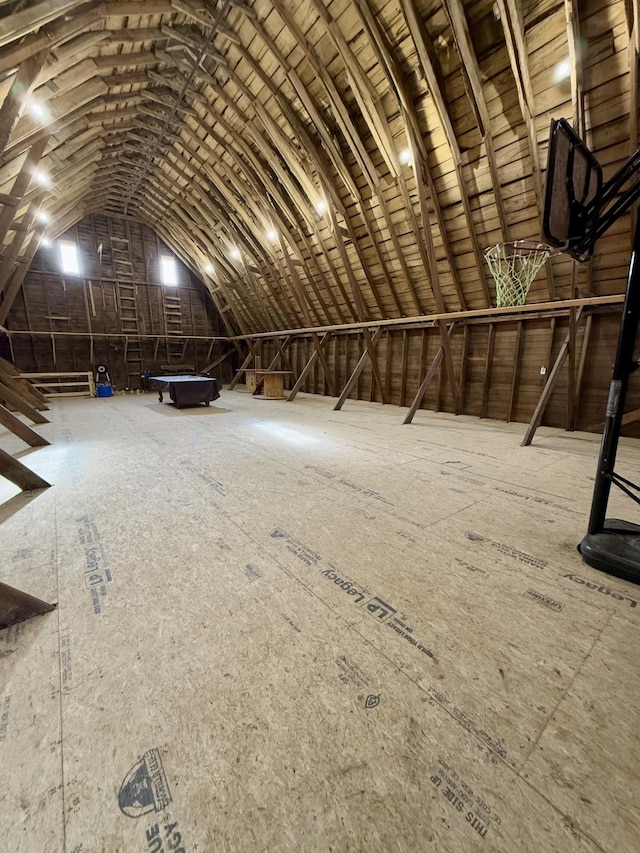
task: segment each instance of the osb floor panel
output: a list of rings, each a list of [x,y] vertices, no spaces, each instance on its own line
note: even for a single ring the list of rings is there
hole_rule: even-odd
[[[15,437],[2,432],[0,444],[55,485],[27,497],[5,482],[0,486],[3,543],[0,579],[60,604],[55,612],[0,632],[0,833],[3,849],[31,853],[279,851],[532,851],[637,853],[640,848],[639,650],[640,588],[594,571],[581,562],[575,546],[586,530],[599,438],[541,428],[531,448],[519,447],[525,427],[422,412],[406,427],[399,409],[349,401],[338,414],[328,398],[298,396],[295,403],[259,401],[243,393],[225,391],[215,406],[178,410],[150,395],[58,401],[50,408],[51,423],[37,428],[53,445],[28,452]],[[618,468],[633,480],[640,476],[637,442],[622,441]],[[614,494],[609,513],[633,520],[635,509]]]

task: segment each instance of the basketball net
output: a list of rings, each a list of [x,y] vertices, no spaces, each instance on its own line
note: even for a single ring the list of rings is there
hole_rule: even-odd
[[[548,245],[523,240],[519,241],[502,243],[490,248],[485,251],[485,257],[496,284],[496,303],[497,307],[515,306],[524,304],[531,285],[541,267],[550,255],[552,250]]]

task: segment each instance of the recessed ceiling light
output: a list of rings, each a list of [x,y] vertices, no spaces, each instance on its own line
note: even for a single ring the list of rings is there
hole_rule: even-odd
[[[325,213],[327,209],[327,205],[325,201],[321,199],[317,204],[316,207],[317,212],[321,215]]]
[[[272,241],[270,242],[275,242],[277,239],[277,233],[274,229],[270,229],[267,233],[266,235],[268,240]]]
[[[210,264],[209,264],[205,266],[204,271],[205,273],[209,274],[213,273],[214,269],[212,265]]]
[[[47,223],[51,220],[50,219],[49,215],[44,211],[40,211],[37,215],[37,219],[41,222],[43,223]]]
[[[412,157],[411,156],[411,152],[409,148],[404,148],[399,154],[398,158],[401,165],[410,165]]]
[[[240,251],[236,248],[233,248],[230,253],[231,258],[236,259],[240,259],[241,255]]]

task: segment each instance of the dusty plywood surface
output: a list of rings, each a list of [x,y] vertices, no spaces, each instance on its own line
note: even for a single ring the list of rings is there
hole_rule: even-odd
[[[598,440],[542,429],[535,447],[519,448],[520,428],[465,418],[426,416],[403,428],[395,410],[361,403],[332,414],[329,401],[302,396],[291,406],[225,392],[216,418],[184,411],[169,419],[151,396],[59,402],[52,408],[53,445],[30,455],[35,469],[47,472],[55,486],[9,517],[1,575],[56,593],[60,608],[12,635],[1,631],[2,650],[18,635],[21,651],[0,657],[0,704],[9,701],[7,736],[0,746],[4,838],[14,850],[123,851],[180,847],[186,850],[440,850],[636,851],[640,843],[637,817],[625,793],[637,788],[635,699],[640,685],[631,650],[638,631],[638,589],[583,566],[575,550],[586,523]],[[619,462],[637,476],[636,445],[623,441]],[[31,524],[34,534],[32,567],[23,542]],[[53,543],[51,558],[40,560],[42,543]]]

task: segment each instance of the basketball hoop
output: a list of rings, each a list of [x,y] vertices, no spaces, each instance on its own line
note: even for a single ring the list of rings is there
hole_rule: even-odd
[[[485,250],[485,257],[496,284],[497,307],[515,306],[524,304],[531,285],[538,272],[553,251],[548,245],[524,240],[502,243]]]

